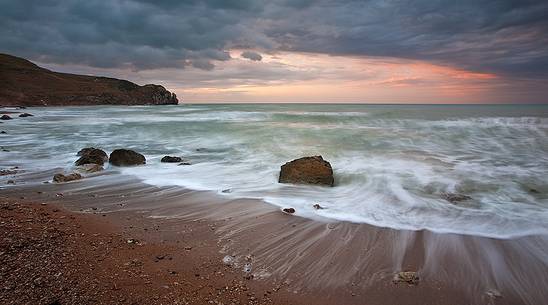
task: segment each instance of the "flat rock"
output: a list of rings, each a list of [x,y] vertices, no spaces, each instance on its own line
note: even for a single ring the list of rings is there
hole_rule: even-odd
[[[89,163],[91,164],[84,164],[77,167],[78,170],[85,173],[92,173],[101,171],[104,169],[102,165],[97,164],[93,164]]]
[[[472,197],[463,194],[453,193],[442,193],[441,196],[444,199],[452,203],[457,203],[462,201],[466,201],[472,199]]]
[[[77,173],[73,173],[66,175],[59,173],[54,175],[53,180],[54,182],[59,183],[67,182],[81,179],[82,177],[81,175]]]
[[[174,156],[164,156],[161,160],[161,162],[166,163],[179,163],[183,161],[184,160],[180,157]]]
[[[419,277],[417,273],[418,272],[408,271],[404,271],[402,272],[398,272],[394,277],[394,282],[397,283],[406,283],[409,285],[418,285],[419,281]]]
[[[35,116],[29,113],[23,113],[18,116],[20,117],[30,117]]]
[[[129,166],[146,164],[146,160],[143,155],[132,150],[124,149],[115,149],[110,155],[109,162],[116,166]]]
[[[310,157],[305,157],[294,160],[282,165],[279,177],[279,183],[310,184],[318,185],[333,186],[334,184],[333,170],[329,162],[325,161],[321,156],[314,156]]]

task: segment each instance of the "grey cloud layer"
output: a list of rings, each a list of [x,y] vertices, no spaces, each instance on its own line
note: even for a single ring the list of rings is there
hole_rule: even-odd
[[[323,53],[335,55],[380,56],[426,60],[481,72],[499,73],[511,77],[547,79],[548,73],[548,4],[545,0],[454,1],[450,0],[394,1],[310,0],[239,1],[221,0],[156,1],[148,0],[104,1],[95,0],[41,1],[14,1],[0,0],[0,51],[11,53],[46,62],[59,63],[77,63],[97,67],[130,67],[137,69],[192,66],[207,70],[213,69],[215,61],[231,60],[226,50],[232,47],[255,49],[271,52],[279,50]],[[258,61],[257,53],[248,50],[243,57]]]

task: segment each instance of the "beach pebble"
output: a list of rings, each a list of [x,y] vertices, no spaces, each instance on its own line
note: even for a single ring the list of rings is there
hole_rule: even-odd
[[[127,244],[137,244],[140,242],[136,239],[131,238],[126,240]]]
[[[230,266],[234,264],[235,259],[234,257],[230,255],[226,255],[222,260],[224,264]]]
[[[399,272],[394,275],[393,283],[406,283],[409,285],[418,285],[419,281],[419,277],[417,273],[418,272],[408,271],[402,271],[404,272]]]
[[[251,263],[246,263],[243,268],[243,271],[246,273],[250,273],[252,271],[252,267]]]
[[[499,290],[494,289],[490,289],[485,293],[491,298],[498,298],[502,297],[502,295]]]

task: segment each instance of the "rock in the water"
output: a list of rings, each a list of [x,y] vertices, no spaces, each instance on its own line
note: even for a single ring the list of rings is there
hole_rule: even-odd
[[[12,118],[8,115],[2,115],[0,118],[0,120],[11,120]]]
[[[190,165],[192,164],[189,162],[182,162],[178,164],[179,166]]]
[[[315,204],[314,203],[313,208],[317,210],[324,209],[324,207],[323,207],[319,204]]]
[[[395,275],[394,280],[395,283],[406,283],[409,285],[417,285],[419,282],[419,277],[417,273],[418,272],[408,271],[403,271],[405,272],[400,272]]]
[[[90,163],[86,164],[85,164],[78,166],[78,170],[82,172],[88,173],[92,173],[101,171],[104,169],[102,165]]]
[[[77,173],[73,173],[66,175],[59,173],[57,174],[55,174],[53,178],[53,181],[59,183],[72,181],[81,179],[82,177],[81,175]]]
[[[29,113],[23,113],[18,116],[20,117],[32,117],[33,115]]]
[[[109,159],[107,154],[103,150],[92,147],[88,147],[90,148],[85,148],[81,150],[77,153],[78,156],[82,156],[74,163],[78,166],[86,164],[92,164],[103,165]]]
[[[305,157],[291,161],[281,166],[279,181],[281,183],[310,184],[333,186],[334,184],[333,170],[329,162],[325,161],[321,156],[314,156],[312,157]]]
[[[463,194],[453,193],[442,193],[441,196],[444,199],[452,203],[456,203],[472,199],[471,197]]]
[[[84,148],[78,151],[76,155],[78,156],[82,156],[89,153],[90,152],[95,149],[97,148],[91,147],[87,147],[85,148]]]
[[[2,169],[1,171],[0,169],[0,176],[10,175],[14,175],[17,174],[17,170]]]
[[[161,162],[168,163],[178,163],[183,161],[184,160],[180,157],[172,156],[164,156],[161,160]]]
[[[286,208],[282,209],[283,212],[288,214],[292,214],[295,213],[295,209],[293,208]]]
[[[146,159],[143,155],[132,150],[122,149],[115,149],[110,155],[109,162],[116,166],[126,166],[141,165],[146,163]]]

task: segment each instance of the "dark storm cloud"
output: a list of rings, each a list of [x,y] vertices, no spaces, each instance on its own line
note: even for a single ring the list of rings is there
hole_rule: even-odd
[[[240,23],[242,17],[252,13],[257,13],[257,7],[250,5],[246,11],[246,1],[109,1],[88,0],[84,1],[12,1],[1,0],[0,5],[0,47],[2,51],[46,62],[63,63],[77,63],[98,67],[115,67],[128,66],[139,69],[193,65],[201,68],[212,69],[211,60],[227,60],[231,57],[223,50],[228,41],[236,39],[243,29]]]
[[[548,77],[548,1],[510,1],[506,0],[486,1],[453,1],[449,0],[397,1],[339,1],[335,2],[329,1],[317,1],[304,10],[296,10],[280,7],[270,11],[272,23],[265,30],[267,35],[274,38],[284,50],[316,52],[340,55],[388,56],[432,61],[471,70],[521,76]]]
[[[39,1],[16,1],[0,0],[0,51],[10,53],[45,62],[60,63],[76,63],[97,67],[130,67],[136,69],[191,66],[208,70],[213,69],[215,61],[229,60],[230,56],[225,50],[232,47],[253,48],[269,52],[282,50],[340,55],[381,56],[425,60],[480,72],[490,72],[512,77],[548,78],[548,2],[544,0],[525,0],[457,1],[451,0],[393,1],[261,0],[155,1],[149,0],[101,1],[97,0]]]

